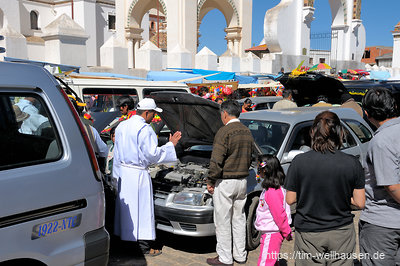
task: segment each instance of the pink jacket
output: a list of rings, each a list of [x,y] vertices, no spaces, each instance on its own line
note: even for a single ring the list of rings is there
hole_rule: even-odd
[[[266,191],[265,189],[261,192],[259,204],[256,211],[256,215],[255,228],[260,231],[264,233],[272,233],[281,232],[282,236],[286,239],[291,233],[291,227],[290,229],[291,217],[290,207],[285,200],[286,190],[282,187],[279,189],[270,188]]]

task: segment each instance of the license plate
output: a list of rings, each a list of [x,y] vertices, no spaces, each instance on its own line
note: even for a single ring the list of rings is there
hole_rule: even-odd
[[[47,222],[33,226],[32,235],[31,239],[33,240],[51,235],[71,229],[79,226],[81,222],[81,220],[82,214],[78,214],[78,215],[67,217],[60,219]]]

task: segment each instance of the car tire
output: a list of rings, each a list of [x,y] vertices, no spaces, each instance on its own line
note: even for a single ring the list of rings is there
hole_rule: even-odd
[[[256,219],[256,211],[258,206],[259,200],[259,196],[256,196],[252,198],[248,208],[246,222],[246,249],[250,251],[255,249],[259,246],[260,242],[261,232],[255,229],[254,223]]]

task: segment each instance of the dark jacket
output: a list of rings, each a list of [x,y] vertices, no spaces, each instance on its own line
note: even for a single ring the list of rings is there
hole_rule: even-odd
[[[249,129],[240,122],[232,122],[219,129],[214,139],[213,149],[210,164],[208,183],[213,186],[218,179],[240,179],[248,176],[248,171],[250,167],[254,144],[254,140]]]

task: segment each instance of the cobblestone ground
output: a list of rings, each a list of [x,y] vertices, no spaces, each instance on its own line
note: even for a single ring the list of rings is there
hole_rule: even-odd
[[[161,232],[157,232],[161,243],[163,244],[162,250],[163,254],[155,257],[143,256],[140,252],[137,247],[129,243],[122,242],[117,239],[112,239],[109,266],[120,265],[138,265],[161,266],[179,265],[194,266],[207,265],[206,259],[217,255],[215,251],[216,242],[215,237],[196,238],[177,236]],[[293,251],[294,241],[284,241],[281,251],[281,254],[287,254],[289,258],[280,260],[280,265],[294,265],[294,260],[290,258]],[[246,265],[257,265],[257,262],[259,254],[259,247],[257,249],[249,252],[248,259]],[[359,211],[353,213],[356,215],[354,221],[357,234],[357,253],[359,252],[358,237],[358,229]],[[358,265],[358,261],[354,262]]]

